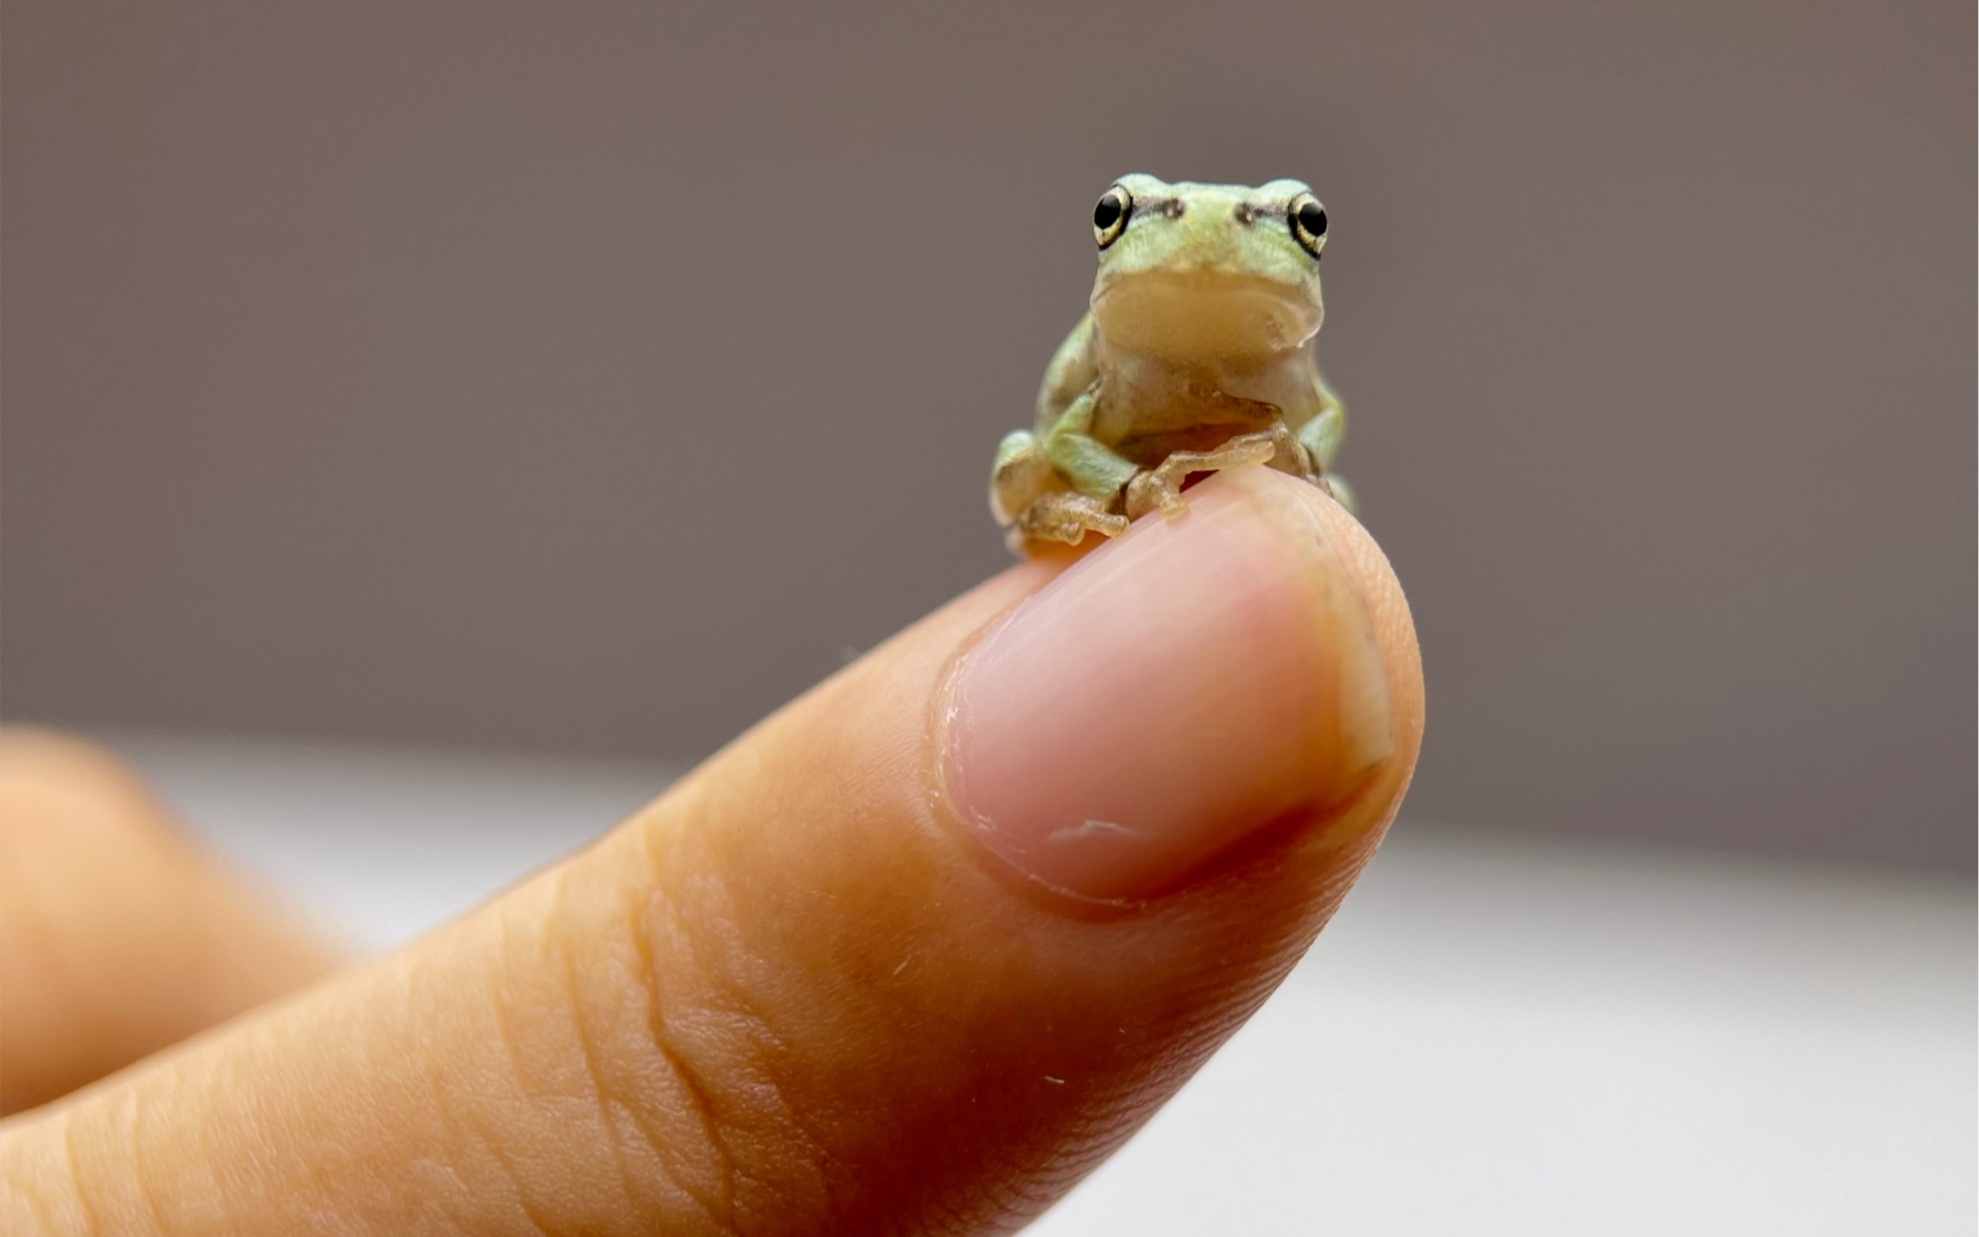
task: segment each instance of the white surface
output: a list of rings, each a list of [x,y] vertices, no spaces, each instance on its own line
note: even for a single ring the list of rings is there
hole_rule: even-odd
[[[1975,1232],[1975,917],[1971,884],[1547,844],[1403,824],[1305,963],[1258,1016],[1129,1147],[1030,1232],[1039,1235],[1335,1232],[1341,1234],[1969,1234]],[[213,841],[367,945],[390,945],[444,919],[592,836],[665,785],[666,769],[157,740],[125,745]]]

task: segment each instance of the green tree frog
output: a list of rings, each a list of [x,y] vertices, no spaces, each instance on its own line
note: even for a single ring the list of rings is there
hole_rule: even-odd
[[[1092,217],[1100,262],[1087,313],[1052,357],[1039,394],[1034,429],[1013,431],[997,447],[990,488],[990,507],[1015,552],[1041,540],[1078,544],[1088,532],[1117,537],[1132,519],[1157,508],[1172,519],[1186,510],[1181,491],[1190,474],[1261,462],[1308,479],[1351,507],[1351,494],[1329,471],[1342,440],[1346,411],[1315,365],[1313,343],[1323,318],[1319,264],[1327,236],[1327,212],[1305,183],[1282,179],[1257,187],[1176,183],[1140,174],[1124,176],[1100,197]]]

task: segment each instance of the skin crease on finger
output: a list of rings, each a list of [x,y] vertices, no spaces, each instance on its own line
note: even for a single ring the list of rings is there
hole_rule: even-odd
[[[1071,898],[1026,879],[979,845],[939,791],[940,702],[959,655],[1061,569],[1055,562],[1020,565],[939,611],[763,723],[599,843],[417,945],[0,1129],[0,1213],[46,1231],[275,1232],[994,1232],[1014,1229],[1051,1203],[1137,1128],[1264,999],[1331,915],[1392,817],[1416,760],[1422,721],[1420,665],[1406,605],[1381,553],[1345,512],[1305,486],[1305,503],[1359,599],[1387,678],[1388,753],[1340,795],[1287,812],[1171,891],[1134,903]],[[1212,480],[1201,491],[1261,486],[1281,496],[1302,483],[1261,474]],[[1261,489],[1218,501],[1260,501]]]

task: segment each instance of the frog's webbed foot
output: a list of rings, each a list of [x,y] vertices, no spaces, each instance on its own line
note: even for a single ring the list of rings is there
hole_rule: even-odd
[[[1296,465],[1305,453],[1282,425],[1270,430],[1236,436],[1210,451],[1174,451],[1157,466],[1135,476],[1126,487],[1125,510],[1130,520],[1157,508],[1169,519],[1180,517],[1187,508],[1180,489],[1191,473],[1222,470],[1246,464],[1275,463],[1284,456]]]
[[[1021,553],[1026,540],[1049,540],[1076,546],[1087,532],[1094,532],[1110,538],[1120,536],[1128,528],[1128,518],[1112,510],[1105,501],[1073,492],[1058,492],[1041,495],[1021,512],[1009,528],[1007,538],[1013,549]]]

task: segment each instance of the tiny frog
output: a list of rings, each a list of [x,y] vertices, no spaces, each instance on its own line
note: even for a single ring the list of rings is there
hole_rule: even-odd
[[[1140,174],[1123,177],[1102,195],[1092,215],[1099,262],[1089,310],[1049,362],[1038,400],[1035,428],[1009,433],[997,449],[989,494],[992,511],[1017,554],[1037,540],[1078,544],[1088,532],[1118,537],[1138,515],[1157,509],[1171,519],[1186,510],[1181,491],[1190,474],[1261,462],[1309,480],[1351,507],[1351,494],[1328,472],[1342,440],[1346,410],[1317,370],[1312,345],[1323,319],[1319,265],[1327,234],[1327,212],[1305,183],[1282,179],[1257,187],[1165,182]]]

